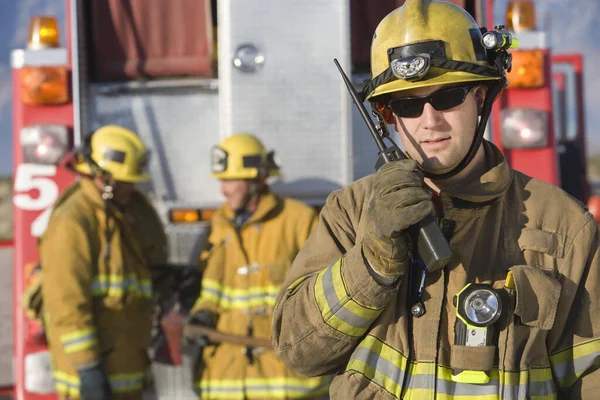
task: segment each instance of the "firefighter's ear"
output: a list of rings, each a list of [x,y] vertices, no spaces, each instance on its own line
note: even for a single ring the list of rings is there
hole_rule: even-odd
[[[393,124],[395,123],[395,119],[392,110],[385,104],[381,102],[374,102],[374,106],[377,111],[382,115],[384,119],[387,124]]]
[[[487,85],[482,84],[475,88],[475,97],[477,105],[478,115],[481,116],[483,108],[483,107],[488,89]]]

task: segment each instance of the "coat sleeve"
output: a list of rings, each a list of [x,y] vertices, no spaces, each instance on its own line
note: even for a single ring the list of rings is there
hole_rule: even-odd
[[[600,388],[600,374],[597,370],[600,365],[600,241],[597,224],[590,214],[586,213],[586,223],[576,234],[560,266],[561,280],[561,290],[555,322],[548,336],[549,359],[553,370],[554,379],[559,391],[563,393],[563,398],[582,399],[597,398]]]
[[[356,211],[350,197],[345,203],[335,191],[328,199],[320,215],[318,224],[296,258],[279,294],[273,318],[272,341],[279,358],[294,370],[307,376],[314,376],[330,374],[344,367],[353,351],[369,328],[385,307],[396,289],[380,286],[368,272],[363,258],[360,244],[355,244],[356,236],[354,224],[358,224],[360,211]]]
[[[200,295],[189,314],[193,314],[199,311],[210,311],[218,315],[221,311],[221,306],[222,288],[224,276],[225,252],[223,244],[217,237],[216,233],[211,226],[211,231],[206,242],[201,251],[199,259],[199,268],[202,272],[202,279]]]
[[[99,363],[99,349],[93,317],[93,302],[92,283],[94,278],[95,262],[93,255],[95,250],[92,248],[90,231],[79,221],[74,218],[65,216],[52,219],[40,243],[40,258],[43,270],[43,295],[47,328],[52,334],[52,338],[58,338],[59,343],[51,343],[51,346],[61,346],[75,369]]]
[[[315,229],[318,223],[319,219],[318,214],[310,207],[305,214],[304,218],[296,224],[297,228],[297,232],[295,236],[297,241],[296,245],[299,250],[303,247],[310,235]]]
[[[167,263],[168,259],[168,240],[165,228],[156,210],[148,198],[140,192],[136,192],[135,203],[133,203],[139,218],[137,229],[145,233],[143,236],[143,250],[150,266],[155,265],[161,265]]]

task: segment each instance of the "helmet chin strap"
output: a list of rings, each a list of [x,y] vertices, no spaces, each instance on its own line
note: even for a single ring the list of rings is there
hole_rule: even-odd
[[[261,189],[262,185],[257,181],[251,181],[248,192],[244,196],[241,206],[233,211],[237,215],[242,214],[247,211],[247,208],[250,201],[254,196],[261,193]]]
[[[455,176],[464,170],[468,166],[475,156],[482,142],[488,119],[491,114],[492,106],[497,97],[505,86],[507,78],[503,77],[489,86],[482,108],[481,118],[476,128],[474,138],[467,154],[466,155],[455,168],[448,172],[441,174],[434,174],[423,170],[421,166],[418,168],[423,172],[424,176],[432,180],[444,180]]]
[[[253,197],[261,193],[261,189],[262,185],[257,181],[251,181],[248,192],[245,195],[242,202],[242,205],[234,211],[233,221],[235,226],[239,230],[247,219],[249,218],[251,214],[248,210],[248,205]]]

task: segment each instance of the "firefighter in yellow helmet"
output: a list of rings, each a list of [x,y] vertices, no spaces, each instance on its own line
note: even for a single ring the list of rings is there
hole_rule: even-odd
[[[149,267],[154,264],[164,264],[167,259],[167,244],[161,221],[147,198],[135,188],[135,184],[150,179],[145,171],[147,152],[141,140],[131,131],[118,126],[104,126],[95,132],[84,149],[78,152],[74,168],[82,177],[64,191],[54,208],[46,230],[39,243],[40,260],[43,273],[42,289],[46,323],[57,393],[63,399],[103,400],[108,399],[141,399],[150,366],[147,351],[149,347],[153,314],[151,299],[153,294]]]
[[[404,5],[388,14],[375,29],[371,51],[372,78],[363,91],[384,127],[393,123],[408,157],[384,164],[377,172],[331,194],[321,212],[319,223],[297,256],[277,298],[271,339],[279,357],[289,366],[310,377],[338,372],[330,388],[331,398],[474,399],[589,399],[598,398],[600,346],[600,254],[598,226],[584,205],[554,187],[511,169],[497,146],[481,138],[492,104],[506,83],[505,70],[510,67],[511,36],[503,28],[484,33],[466,11],[455,4],[438,0],[406,0]],[[417,247],[419,230],[411,228],[432,214],[450,245],[452,256],[444,263],[424,265],[422,254],[429,244]]]
[[[294,258],[318,220],[314,209],[298,201],[278,196],[269,189],[266,178],[279,175],[279,169],[273,152],[268,152],[257,136],[243,133],[234,135],[222,141],[212,152],[212,175],[221,181],[221,191],[226,201],[211,220],[211,231],[206,249],[201,255],[201,265],[204,270],[201,294],[192,310],[190,323],[210,327],[237,340],[222,340],[219,344],[209,337],[207,344],[204,337],[195,338],[205,344],[202,357],[196,369],[196,390],[203,399],[283,399],[316,398],[327,393],[329,378],[307,378],[287,368],[276,356],[269,342],[271,323],[276,294]]]

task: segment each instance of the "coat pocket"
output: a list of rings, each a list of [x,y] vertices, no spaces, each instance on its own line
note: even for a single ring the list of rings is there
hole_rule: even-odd
[[[536,267],[525,265],[516,265],[511,268],[505,284],[507,295],[507,301],[505,325],[500,333],[499,344],[500,367],[506,371],[520,371],[525,370],[532,366],[545,368],[549,366],[548,352],[546,340],[549,331],[554,325],[561,288],[560,283],[546,272]]]
[[[451,350],[451,366],[453,369],[460,370],[489,371],[493,368],[496,351],[496,346],[486,346],[478,347],[458,345],[452,345]]]
[[[538,268],[524,265],[519,265],[511,268],[514,281],[516,298],[514,313],[519,319],[519,322],[528,326],[547,331],[551,329],[554,324],[558,303],[561,291],[560,283],[554,278],[548,275],[542,270]]]
[[[491,374],[496,358],[497,350],[497,346],[483,346],[479,347],[459,345],[452,345],[451,350],[451,355],[452,381],[461,383],[472,384],[488,384],[490,380]]]

